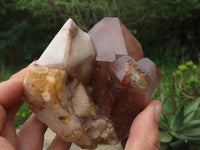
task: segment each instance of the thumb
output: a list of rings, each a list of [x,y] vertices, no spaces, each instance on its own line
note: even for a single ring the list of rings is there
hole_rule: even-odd
[[[125,150],[159,150],[160,148],[159,129],[159,125],[158,123],[162,109],[162,107],[161,102],[157,101],[158,100],[153,100],[136,118],[132,124],[130,131],[130,135],[126,144]]]

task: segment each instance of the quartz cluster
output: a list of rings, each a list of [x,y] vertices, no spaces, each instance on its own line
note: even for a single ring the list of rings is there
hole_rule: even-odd
[[[24,90],[23,94],[24,100],[37,116],[38,118],[63,139],[76,144],[83,148],[94,148],[99,144],[115,144],[127,136],[132,122],[139,112],[141,112],[150,101],[157,88],[161,81],[161,73],[153,62],[147,58],[143,58],[143,52],[140,44],[127,28],[122,23],[118,18],[104,18],[99,22],[87,33],[78,28],[71,18],[66,22],[57,34],[43,53],[37,62],[28,72],[24,81]]]

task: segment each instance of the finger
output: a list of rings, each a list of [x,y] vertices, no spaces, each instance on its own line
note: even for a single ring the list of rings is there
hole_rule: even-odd
[[[56,136],[49,147],[48,148],[47,150],[69,150],[69,149],[71,145],[71,143],[65,141],[60,138],[61,137]]]
[[[18,138],[16,132],[16,130],[13,124],[13,121],[16,113],[20,107],[21,105],[21,103],[20,103],[18,104],[17,104],[13,107],[12,107],[7,110],[6,117],[2,131],[0,134],[1,136],[6,138],[8,142],[10,142],[14,147],[18,147]]]
[[[20,100],[20,101],[15,104],[14,103],[14,107],[13,105],[12,107],[7,109],[6,111],[7,113],[7,115],[6,118],[7,116],[6,120],[10,120],[12,123],[14,119],[16,114],[22,105],[23,103],[24,102]]]
[[[16,130],[14,126],[12,121],[6,120],[5,124],[4,125],[3,129],[0,135],[1,136],[5,138],[10,144],[11,145],[14,147],[18,147],[18,142],[17,137]]]
[[[14,78],[12,79],[11,79],[7,81],[2,82],[0,85],[0,104],[6,109],[7,109],[14,104],[16,104],[19,100],[20,102],[22,94],[23,78]]]
[[[16,132],[16,130],[13,124],[14,117],[16,113],[21,105],[22,104],[17,104],[13,107],[8,109],[7,111],[5,120],[2,131],[0,134],[1,136],[6,138],[9,143],[15,147],[18,147],[18,142]]]
[[[1,137],[0,138],[0,150],[15,150],[13,146],[5,139],[7,138]]]
[[[13,122],[15,115],[19,109],[23,102],[21,100],[20,102],[14,105],[14,106],[7,109],[6,114],[5,123],[4,121],[2,132],[1,131],[0,135],[3,137],[7,139],[7,140],[12,146],[17,147],[18,147],[18,138],[16,132],[16,130],[13,124]]]
[[[159,130],[159,126],[158,122],[161,112],[162,109],[161,102],[154,100],[138,115],[131,126],[130,135],[126,144],[125,150],[139,149],[143,150],[158,150],[160,149]]]
[[[0,104],[0,134],[2,130],[5,122],[6,120],[6,112],[2,106]]]
[[[19,149],[22,150],[42,150],[43,146],[44,136],[44,134],[47,128],[47,126],[40,121],[38,119],[35,115],[36,114],[32,114],[29,118],[24,124],[21,129],[18,135],[19,143]]]
[[[17,102],[21,100],[22,93],[23,89],[23,81],[26,74],[28,70],[31,66],[28,67],[20,71],[14,75],[8,80],[0,83],[0,105],[1,105],[6,109],[8,108]],[[31,65],[33,65],[32,63]]]

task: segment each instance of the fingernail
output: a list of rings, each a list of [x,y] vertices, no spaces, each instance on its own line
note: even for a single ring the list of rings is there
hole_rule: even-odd
[[[163,104],[159,103],[154,106],[154,111],[155,119],[158,123],[159,121],[162,110],[162,105]]]

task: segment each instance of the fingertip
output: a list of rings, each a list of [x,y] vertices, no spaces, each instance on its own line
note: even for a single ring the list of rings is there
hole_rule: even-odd
[[[135,129],[135,126],[138,125],[139,127],[143,127],[144,125],[144,128],[150,125],[156,127],[158,127],[158,121],[161,114],[162,108],[162,103],[160,101],[156,100],[152,100],[142,112],[140,112],[134,120],[131,126],[130,133],[131,134],[133,129]],[[146,123],[148,124],[145,124]]]
[[[160,145],[159,134],[159,126],[158,122],[162,109],[162,105],[160,101],[154,100],[149,103],[149,104],[135,119],[132,124],[130,131],[130,135],[127,142],[125,149],[127,150],[132,149],[147,149],[154,150],[159,149]],[[146,143],[145,145],[142,143]]]
[[[0,85],[0,103],[6,110],[11,106],[15,104],[21,100],[22,93],[23,87],[22,89],[23,85],[23,79],[21,78],[14,78],[16,79],[12,79],[2,82]]]
[[[158,100],[154,106],[154,111],[155,119],[158,123],[162,112],[162,103],[159,101]]]
[[[153,115],[151,115],[152,120],[156,120],[154,121],[159,122],[159,119],[162,112],[162,103],[160,101],[156,100],[152,100],[149,104],[144,110],[142,113],[145,114],[146,113],[148,115],[147,113],[153,112]]]
[[[161,101],[157,100],[153,100],[148,104],[151,105],[161,105],[162,107],[162,105]]]

